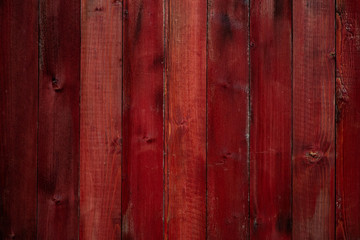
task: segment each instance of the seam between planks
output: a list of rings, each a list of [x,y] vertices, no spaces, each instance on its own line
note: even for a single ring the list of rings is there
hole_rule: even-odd
[[[293,168],[294,164],[293,157],[293,135],[294,137],[293,130],[293,112],[294,114],[293,107],[293,0],[291,2],[291,121],[291,144],[290,142],[291,150],[290,148],[291,154],[290,162],[291,176],[291,184],[290,202],[291,220],[290,226],[291,230],[291,237],[292,239],[293,219]]]
[[[79,36],[79,69],[79,99],[79,105],[78,103],[79,111],[79,119],[78,117],[79,123],[78,121],[79,136],[78,147],[79,151],[78,172],[78,190],[77,192],[78,196],[77,202],[78,200],[78,217],[77,228],[78,232],[77,235],[77,239],[80,240],[80,195],[81,167],[81,118],[81,89],[82,83],[81,85],[82,70],[81,72],[82,64],[81,66],[82,58],[81,59],[82,51],[82,5],[80,0],[79,3]]]
[[[35,233],[36,238],[38,235],[38,194],[39,186],[38,188],[39,183],[38,174],[38,166],[39,160],[38,162],[39,142],[39,118],[40,96],[39,91],[40,93],[40,61],[41,54],[40,49],[40,0],[38,0],[37,3],[37,18],[38,36],[37,40],[38,48],[38,56],[37,61],[38,59],[37,86],[37,118],[36,123],[37,128],[36,132],[37,136],[36,142],[37,140],[36,147],[36,215],[35,226],[36,226]]]
[[[205,74],[205,78],[206,84],[205,88],[206,108],[206,117],[205,122],[206,120],[205,141],[206,141],[205,146],[205,179],[206,177],[205,184],[205,239],[207,240],[208,238],[208,38],[209,12],[209,0],[206,0],[206,44],[205,49],[206,53]]]
[[[333,82],[334,86],[334,109],[335,111],[333,112],[334,116],[334,167],[334,197],[334,210],[333,208],[334,214],[334,239],[336,239],[337,229],[337,203],[336,197],[337,195],[337,144],[337,123],[336,118],[337,120],[336,112],[337,106],[336,95],[336,91],[337,65],[337,23],[336,19],[337,7],[337,0],[333,0],[334,2],[334,49],[335,55],[334,59],[335,61],[334,74],[334,78]]]
[[[122,212],[123,208],[122,206],[123,192],[123,145],[124,139],[123,141],[124,123],[124,93],[124,80],[123,82],[124,76],[124,21],[125,1],[127,0],[122,0],[121,19],[121,28],[122,26],[121,33],[121,96],[121,132],[121,137],[120,135],[121,143],[121,147],[120,145],[121,153],[120,165],[121,171],[120,169],[121,174],[120,175],[121,179],[120,183],[121,187],[120,194],[120,238],[122,240],[123,238],[123,216],[124,216]]]
[[[250,133],[252,112],[251,111],[251,57],[251,37],[250,39],[251,31],[251,0],[249,0],[247,9],[248,11],[247,18],[248,22],[247,29],[248,34],[247,39],[247,43],[248,73],[248,87],[247,98],[248,102],[247,121],[246,133],[247,149],[247,171],[248,177],[247,175],[248,183],[248,218],[247,223],[248,221],[247,231],[248,229],[247,238],[250,240],[251,236],[250,223],[251,225],[251,216],[250,195],[251,188],[250,179],[250,162],[251,158],[250,153]]]
[[[163,239],[165,239],[165,200],[166,190],[165,186],[166,182],[165,178],[166,176],[165,171],[166,171],[165,167],[166,149],[166,138],[165,125],[166,121],[165,117],[165,113],[166,103],[165,105],[166,97],[165,91],[166,87],[166,35],[166,0],[162,0],[163,6],[163,31],[162,35],[163,43],[163,70],[162,68],[163,74],[163,78],[162,80],[163,84],[162,89],[163,87],[162,97],[163,95],[162,112],[162,118],[163,116],[162,123],[163,144],[162,155],[162,161],[163,183],[163,202],[162,211],[163,209],[162,216],[162,227],[163,227],[162,231]]]

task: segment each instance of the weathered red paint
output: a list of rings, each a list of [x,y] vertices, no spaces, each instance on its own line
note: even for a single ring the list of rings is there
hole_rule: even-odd
[[[206,11],[206,1],[180,0],[174,0],[167,3],[166,19],[167,41],[166,83],[165,134],[165,155],[165,239],[204,239],[206,231]]]
[[[293,230],[292,235],[293,239],[334,239],[335,233],[335,143],[335,60],[334,56],[335,46],[335,5],[333,0],[315,1],[298,0],[293,2]]]
[[[360,167],[358,160],[360,82],[357,64],[360,60],[359,34],[360,4],[354,0],[292,0],[245,1],[225,0],[194,1],[190,0],[108,0],[33,1],[2,0],[0,7],[0,239],[255,239],[360,239],[359,215]],[[335,166],[335,142],[337,162]]]
[[[23,1],[15,0],[2,0],[0,4],[0,118],[0,239],[36,239],[36,192],[37,172],[36,168],[37,160],[37,125],[38,103],[38,23],[37,11],[38,5],[36,0]]]
[[[81,19],[81,92],[80,149],[81,153],[80,164],[80,239],[121,239],[121,166],[122,144],[122,13],[123,9],[121,1],[98,1],[82,0]]]
[[[246,1],[220,0],[210,0],[208,7],[208,26],[207,77],[207,107],[208,111],[207,138],[207,239],[245,239],[249,235],[248,212],[249,207],[248,198],[249,187],[248,182],[248,149],[249,93],[248,37],[249,15],[249,6]]]
[[[41,0],[39,16],[40,39],[39,58],[39,103],[38,158],[38,224],[37,239],[78,239],[78,220],[79,142],[79,120],[80,54],[80,4],[77,0],[65,1]]]
[[[337,0],[336,28],[336,51],[337,63],[336,94],[337,114],[336,125],[337,129],[336,134],[336,207],[336,239],[360,239],[360,229],[359,225],[360,221],[360,206],[359,202],[360,196],[360,164],[358,157],[360,154],[360,149],[358,145],[360,138],[360,130],[358,126],[360,119],[359,108],[360,110],[360,70],[357,66],[360,61],[359,35],[360,31],[359,27],[360,21],[360,2],[353,0]]]
[[[163,126],[163,85],[164,55],[163,0],[126,0],[124,7],[124,40],[123,47],[124,51],[123,106],[123,159],[122,174],[123,178],[122,189],[122,233],[123,239],[163,239],[163,194],[164,190],[163,177],[163,149],[164,145]]]
[[[251,1],[250,37],[251,47],[250,51],[251,83],[250,163],[250,215],[251,239],[291,239],[291,110],[292,92],[291,63],[291,1],[287,0],[280,1],[273,0],[264,2],[260,1]]]

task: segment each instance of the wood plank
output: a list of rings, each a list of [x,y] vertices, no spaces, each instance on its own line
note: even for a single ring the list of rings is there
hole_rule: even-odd
[[[251,239],[291,239],[291,116],[292,84],[291,74],[292,70],[291,61],[291,10],[292,2],[288,0],[279,1],[272,0],[270,1],[251,1],[250,26],[251,56],[251,103],[250,148],[250,213]]]
[[[335,53],[335,27],[334,22],[335,6],[334,1],[329,0],[323,1],[314,1],[300,0],[293,2],[293,100],[293,235],[293,239],[334,239],[335,207],[335,171],[334,150],[335,100],[334,96],[335,90],[335,63],[334,59]]]
[[[122,136],[121,132],[122,114],[122,2],[117,0],[113,1],[97,0],[82,0],[81,17],[81,89],[80,150],[81,154],[80,163],[80,239],[121,239],[121,172]]]
[[[360,129],[359,125],[360,117],[360,68],[357,66],[360,61],[360,46],[359,42],[360,36],[360,2],[355,0],[338,0],[337,5],[336,24],[337,22],[336,41],[337,73],[336,84],[337,121],[336,124],[337,129],[336,140],[336,204],[337,208],[336,235],[336,239],[360,239],[360,207],[359,203],[360,195],[360,164],[358,157],[360,154],[360,149],[358,145],[360,138]]]
[[[34,0],[25,1],[13,0],[2,0],[0,4],[0,90],[0,194],[0,239],[36,239],[36,189],[37,135],[38,93],[38,3]]]
[[[208,216],[207,225],[207,239],[247,239],[249,234],[248,215],[249,206],[248,201],[249,184],[248,179],[248,125],[249,113],[248,108],[249,76],[248,53],[248,26],[249,21],[248,14],[249,5],[247,1],[225,0],[209,0],[208,5],[208,51],[207,56],[208,66],[207,74],[208,80],[207,97],[208,101],[207,105],[208,109],[207,160],[207,210]]]
[[[77,0],[66,1],[40,0],[40,20],[39,24],[40,30],[39,105],[38,186],[38,239],[78,239],[78,217],[79,147],[79,108],[80,64],[80,5]]]
[[[204,239],[206,232],[206,25],[207,11],[206,1],[180,0],[167,1],[166,14],[167,47],[166,51],[167,61],[166,65],[167,69],[166,77],[165,140],[166,151],[165,166],[165,239]]]
[[[164,61],[163,0],[126,0],[124,6],[124,63],[123,96],[124,100],[123,107],[123,133],[122,198],[122,233],[123,239],[152,239],[157,240],[163,238],[163,193],[164,189],[163,178],[163,148],[164,144],[163,127],[163,79]]]

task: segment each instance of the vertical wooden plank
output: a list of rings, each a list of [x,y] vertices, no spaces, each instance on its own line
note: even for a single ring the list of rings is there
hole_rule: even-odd
[[[165,215],[165,239],[204,239],[206,231],[206,26],[207,10],[206,1],[180,0],[167,1],[167,49],[166,104],[165,114],[166,148],[165,171],[166,176]]]
[[[39,90],[39,121],[38,174],[38,239],[78,239],[78,184],[79,178],[78,174],[79,156],[79,96],[80,74],[80,4],[75,0],[68,1],[40,0],[40,47]]]
[[[0,239],[36,239],[36,181],[37,137],[38,91],[38,5],[36,0],[23,1],[13,0],[2,0],[0,4],[0,90],[0,204]]]
[[[335,63],[334,59],[335,53],[335,5],[333,0],[320,1],[301,0],[293,2],[293,105],[293,235],[293,239],[334,239],[335,208],[334,153],[335,96]]]
[[[359,126],[360,116],[360,69],[358,65],[360,61],[360,2],[353,0],[338,0],[336,18],[337,22],[336,43],[337,70],[336,87],[337,118],[336,153],[336,179],[337,183],[336,192],[337,219],[336,224],[336,233],[337,239],[360,239],[360,207],[359,203],[360,195],[360,164],[358,157],[360,154],[360,149],[358,145],[360,138],[360,130]]]
[[[249,5],[248,1],[220,0],[209,0],[208,5],[208,48],[207,57],[208,65],[207,76],[208,80],[207,97],[208,116],[207,153],[208,158],[207,163],[207,210],[208,216],[207,225],[207,239],[245,239],[249,236],[248,213],[248,136],[248,95],[249,87],[248,42]]]
[[[164,143],[163,138],[163,69],[164,65],[163,18],[163,0],[126,0],[124,6],[124,48],[124,63],[123,68],[124,72],[123,87],[124,100],[123,107],[123,136],[122,195],[122,239],[163,239],[163,149]]]
[[[81,0],[81,17],[81,91],[80,150],[81,154],[80,163],[80,239],[121,239],[121,166],[122,144],[121,134],[122,114],[122,1],[115,0]]]
[[[291,239],[291,233],[291,113],[292,90],[291,45],[291,0],[272,0],[268,1],[251,1],[250,25],[251,57],[251,107],[250,142],[250,213],[251,239]]]

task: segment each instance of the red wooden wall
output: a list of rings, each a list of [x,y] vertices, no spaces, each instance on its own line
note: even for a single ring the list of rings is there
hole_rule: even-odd
[[[0,239],[209,239],[360,239],[360,125],[360,2],[356,0],[77,0],[0,0]]]

